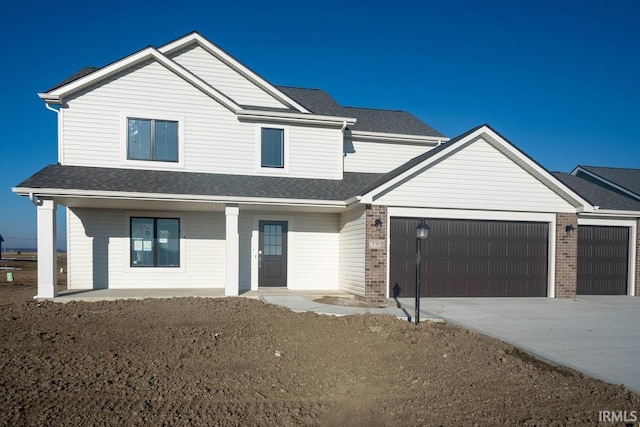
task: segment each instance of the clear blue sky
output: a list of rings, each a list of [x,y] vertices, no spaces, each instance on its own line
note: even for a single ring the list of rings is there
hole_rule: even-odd
[[[45,91],[84,66],[103,66],[147,46],[158,46],[196,30],[274,84],[325,89],[343,105],[408,110],[451,138],[485,121],[549,170],[571,171],[576,164],[640,168],[640,0],[565,1],[549,0],[462,1],[252,1],[225,0],[166,2],[162,1],[113,1],[108,2],[64,1],[7,2],[0,13],[0,34],[4,43],[0,75],[5,96],[0,117],[2,128],[0,183],[0,231],[9,247],[34,247],[36,234],[35,207],[25,198],[14,195],[9,189],[46,165],[57,162],[56,115],[46,109],[35,93]],[[59,214],[59,246],[64,247],[64,216]]]

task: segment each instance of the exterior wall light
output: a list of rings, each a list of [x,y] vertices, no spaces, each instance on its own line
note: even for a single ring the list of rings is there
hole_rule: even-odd
[[[378,232],[380,232],[382,228],[383,224],[382,220],[380,219],[376,219],[374,224]]]
[[[569,226],[568,224],[565,228],[566,233],[569,233],[575,230],[575,228],[571,223]]]

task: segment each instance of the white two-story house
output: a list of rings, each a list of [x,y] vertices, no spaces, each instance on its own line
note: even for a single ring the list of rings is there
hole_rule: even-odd
[[[58,164],[48,166],[15,187],[14,192],[29,197],[37,206],[38,238],[38,297],[56,297],[56,205],[67,206],[68,289],[216,288],[231,296],[265,287],[282,287],[292,290],[342,290],[377,303],[389,297],[415,294],[416,225],[425,217],[430,229],[424,247],[422,296],[574,296],[578,216],[592,213],[595,207],[485,124],[451,140],[407,112],[341,106],[323,90],[274,86],[196,32],[157,48],[148,47],[99,69],[85,69],[39,96],[58,117]],[[628,293],[635,294],[633,272],[629,273]],[[635,247],[637,225],[627,224]]]

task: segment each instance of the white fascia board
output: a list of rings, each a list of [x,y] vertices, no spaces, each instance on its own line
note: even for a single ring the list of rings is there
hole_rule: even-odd
[[[624,193],[637,200],[640,200],[640,195],[629,190],[615,183],[604,178],[597,174],[584,169],[578,165],[570,174],[576,176],[579,171],[593,178],[598,180],[607,185],[615,189]]]
[[[294,108],[302,113],[312,113],[300,104],[280,91],[272,85],[214,44],[196,32],[194,32],[161,47],[158,50],[164,54],[174,51],[195,42],[201,47],[239,73],[278,100]]]
[[[276,120],[284,122],[311,124],[319,124],[339,126],[343,126],[344,124],[351,125],[355,124],[357,118],[317,115],[312,114],[294,113],[259,110],[248,110],[240,109],[235,112],[239,120],[269,121]]]
[[[37,94],[46,102],[51,103],[61,103],[63,98],[71,94],[76,91],[88,86],[134,65],[149,59],[153,59],[206,94],[220,103],[231,111],[235,111],[241,108],[241,107],[183,67],[168,58],[152,47],[149,47],[136,53],[91,73],[74,81],[55,89],[50,92]]]
[[[372,203],[374,196],[401,181],[429,165],[449,155],[453,151],[460,149],[468,143],[484,136],[489,138],[494,142],[499,144],[525,164],[536,174],[538,179],[546,186],[553,185],[559,192],[563,193],[575,202],[579,206],[575,206],[577,213],[593,211],[594,207],[589,203],[558,180],[536,163],[523,154],[500,136],[486,126],[482,126],[462,139],[463,140],[456,141],[454,145],[447,146],[440,152],[406,171],[377,188],[362,196],[364,203]]]
[[[33,194],[38,197],[44,196],[48,198],[61,197],[72,197],[92,199],[127,199],[131,200],[197,202],[226,203],[251,204],[276,206],[341,207],[347,207],[344,201],[308,199],[267,198],[253,197],[219,196],[155,193],[116,192],[108,191],[57,189],[53,188],[49,189],[36,189],[24,187],[13,187],[12,192],[26,196]]]
[[[624,210],[602,209],[598,209],[591,212],[587,212],[581,213],[579,217],[615,217],[619,218],[640,219],[640,211]]]
[[[383,142],[395,142],[404,143],[408,142],[415,143],[421,143],[431,145],[447,142],[451,138],[443,137],[427,136],[407,134],[388,133],[364,131],[351,131],[351,139],[356,140],[378,141]]]

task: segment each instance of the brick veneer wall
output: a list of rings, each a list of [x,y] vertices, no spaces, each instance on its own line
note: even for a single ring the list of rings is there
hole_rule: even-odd
[[[386,240],[387,236],[387,206],[367,206],[365,218],[365,300],[370,303],[384,305],[386,301],[387,277],[387,244]],[[375,219],[379,219],[384,223],[380,231],[375,228]],[[371,248],[371,241],[384,242],[380,247]]]
[[[578,232],[577,215],[568,213],[556,213],[556,234],[555,297],[560,298],[574,298],[576,295],[577,281],[577,246]],[[573,231],[567,232],[565,228],[569,225],[573,226]]]
[[[636,226],[636,249],[635,272],[635,291],[634,296],[640,296],[640,219],[638,219]]]

